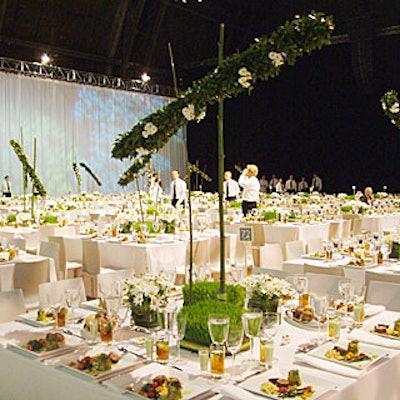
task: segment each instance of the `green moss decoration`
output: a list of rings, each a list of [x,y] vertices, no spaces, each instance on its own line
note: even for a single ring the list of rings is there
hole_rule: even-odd
[[[392,90],[385,93],[382,97],[380,101],[385,115],[390,119],[392,124],[396,125],[396,128],[400,129],[400,102],[398,98],[398,91]]]

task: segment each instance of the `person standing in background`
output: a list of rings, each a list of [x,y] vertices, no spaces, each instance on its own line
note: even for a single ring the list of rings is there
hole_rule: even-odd
[[[177,208],[178,206],[185,207],[185,201],[187,186],[185,181],[180,178],[180,174],[178,170],[175,169],[171,171],[172,181],[170,187],[171,204],[175,207]]]
[[[2,191],[3,197],[12,197],[11,189],[11,185],[9,175],[6,175],[2,184]]]
[[[233,201],[237,200],[237,196],[239,195],[240,191],[239,185],[236,181],[232,179],[232,172],[230,171],[225,171],[224,176],[224,183],[223,187],[224,193],[224,199],[228,201]]]
[[[270,192],[271,193],[276,191],[276,187],[278,183],[278,179],[277,179],[275,174],[272,174],[271,179],[269,182],[269,186]]]
[[[159,177],[158,173],[153,173],[150,183],[149,192],[150,196],[153,201],[156,201],[161,197],[162,193],[162,183]]]
[[[246,168],[243,170],[241,175],[239,179],[239,185],[243,188],[242,199],[242,209],[244,216],[253,209],[257,208],[257,203],[259,199],[260,184],[257,178],[258,172],[258,167],[252,164],[248,164]]]
[[[290,194],[298,192],[297,191],[297,184],[295,180],[294,179],[293,175],[289,175],[289,179],[286,181],[285,186],[285,191]]]
[[[284,179],[280,178],[277,181],[277,183],[275,187],[275,188],[274,192],[275,191],[280,194],[283,194],[284,192],[284,187],[283,180]]]
[[[308,182],[306,180],[304,176],[303,177],[302,175],[301,180],[298,184],[298,191],[301,192],[308,192],[309,188]]]
[[[259,181],[260,185],[260,192],[263,193],[267,193],[268,189],[269,183],[264,174]]]
[[[310,192],[316,191],[317,192],[322,192],[322,179],[317,175],[319,174],[315,173],[313,174],[312,183],[310,188]]]

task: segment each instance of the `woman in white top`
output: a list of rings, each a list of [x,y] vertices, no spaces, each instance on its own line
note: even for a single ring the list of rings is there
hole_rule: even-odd
[[[248,164],[246,168],[243,170],[238,182],[243,189],[242,198],[242,210],[244,215],[246,216],[248,212],[253,209],[257,208],[257,203],[259,199],[260,184],[257,178],[258,172],[258,167],[252,164]]]

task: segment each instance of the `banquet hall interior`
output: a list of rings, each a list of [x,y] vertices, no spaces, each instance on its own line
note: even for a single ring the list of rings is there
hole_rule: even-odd
[[[249,0],[0,0],[0,399],[75,399],[248,400],[285,398],[323,400],[400,400],[400,177],[397,160],[400,143],[400,73],[400,2],[396,0]]]

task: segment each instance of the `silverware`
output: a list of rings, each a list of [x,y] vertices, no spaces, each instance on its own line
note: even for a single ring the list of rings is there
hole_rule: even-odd
[[[118,344],[117,349],[120,351],[124,353],[129,353],[143,359],[147,359],[146,356],[143,355],[130,350],[129,350],[123,346]]]
[[[84,338],[84,337],[73,332],[66,328],[62,328],[62,332],[68,335],[74,336],[84,340],[86,340],[86,338]]]

